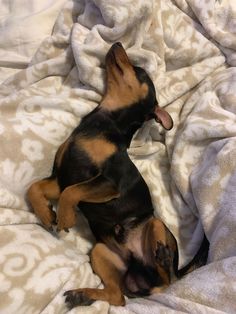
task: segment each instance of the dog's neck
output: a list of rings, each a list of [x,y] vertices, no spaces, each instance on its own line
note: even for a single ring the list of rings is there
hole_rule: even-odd
[[[119,123],[116,123],[121,132],[124,136],[126,140],[127,149],[129,146],[130,148],[130,144],[135,133],[141,126],[139,123],[133,123],[135,122],[131,123],[125,127],[122,125],[119,126]]]
[[[129,147],[133,136],[137,130],[141,127],[144,121],[138,121],[134,120],[134,116],[136,116],[130,111],[131,112],[123,111],[125,112],[120,112],[116,113],[116,112],[111,113],[112,120],[113,120],[119,130],[121,134],[123,134],[126,141],[126,143],[127,147]]]

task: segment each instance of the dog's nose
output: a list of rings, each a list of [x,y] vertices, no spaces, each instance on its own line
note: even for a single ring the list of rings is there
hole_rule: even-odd
[[[118,47],[123,48],[122,44],[120,43],[122,42],[116,42],[111,46],[114,48],[120,48]]]

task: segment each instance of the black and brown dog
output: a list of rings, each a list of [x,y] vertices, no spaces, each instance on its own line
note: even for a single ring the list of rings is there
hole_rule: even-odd
[[[87,219],[97,242],[91,253],[91,261],[94,272],[101,277],[105,289],[92,289],[86,288],[73,290],[65,292],[67,304],[71,307],[79,305],[88,305],[97,300],[104,300],[114,305],[125,305],[124,296],[144,296],[154,292],[162,291],[176,277],[186,272],[178,270],[178,253],[176,240],[161,220],[154,217],[154,212],[149,190],[143,178],[129,157],[127,151],[134,133],[148,120],[153,118],[168,130],[172,128],[173,123],[169,114],[157,105],[155,88],[150,78],[144,70],[131,64],[124,49],[120,43],[115,43],[108,52],[105,60],[106,70],[106,92],[99,106],[83,118],[78,126],[67,140],[59,147],[55,159],[52,173],[50,177],[32,184],[27,194],[30,203],[35,213],[46,227],[50,228],[56,218],[58,231],[70,228],[76,224],[76,208],[78,204],[81,210]],[[58,200],[57,219],[48,202],[52,200]]]

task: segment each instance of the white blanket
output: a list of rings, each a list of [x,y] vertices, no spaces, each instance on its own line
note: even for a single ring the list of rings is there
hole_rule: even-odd
[[[159,105],[169,111],[174,121],[174,128],[167,133],[154,122],[147,123],[134,137],[129,153],[150,187],[156,215],[160,216],[174,234],[178,242],[180,257],[180,267],[187,263],[197,251],[204,231],[210,242],[210,249],[208,265],[197,270],[171,286],[165,293],[148,298],[128,300],[125,308],[111,307],[106,303],[98,301],[88,307],[79,307],[70,311],[74,313],[162,313],[181,312],[202,313],[235,312],[236,278],[236,216],[234,208],[236,203],[236,140],[236,4],[234,0],[171,0],[84,0],[64,1],[60,0],[26,1],[0,1],[1,14],[0,33],[0,132],[1,140],[0,163],[0,241],[1,245],[0,270],[1,285],[0,290],[0,313],[67,313],[63,296],[65,290],[81,287],[94,287],[100,285],[100,279],[92,273],[88,255],[94,241],[84,218],[78,213],[78,225],[69,233],[51,234],[44,230],[35,216],[28,208],[24,195],[31,182],[49,175],[56,150],[82,118],[100,102],[104,89],[104,56],[113,42],[121,41],[133,63],[146,69],[155,84]]]

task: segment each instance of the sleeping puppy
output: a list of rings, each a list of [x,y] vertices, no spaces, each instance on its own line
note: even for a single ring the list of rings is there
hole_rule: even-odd
[[[158,107],[154,85],[144,70],[131,64],[124,49],[120,43],[116,43],[110,48],[105,59],[106,73],[106,92],[100,104],[92,112],[85,116],[69,137],[59,148],[56,154],[51,176],[47,178],[32,184],[27,193],[28,199],[35,213],[47,228],[51,228],[53,223],[57,221],[57,230],[67,230],[76,224],[76,208],[77,204],[86,217],[97,242],[91,253],[91,262],[93,270],[103,280],[104,289],[91,289],[87,288],[72,290],[65,293],[67,305],[71,308],[78,305],[88,305],[97,300],[103,300],[115,305],[125,305],[125,296],[144,296],[161,291],[171,283],[175,277],[179,277],[178,266],[178,252],[175,238],[160,219],[154,217],[152,201],[148,187],[138,170],[128,156],[127,149],[135,132],[148,120],[154,119],[168,130],[172,128],[173,122],[169,114],[163,109]],[[50,200],[58,200],[57,216],[50,205]]]

